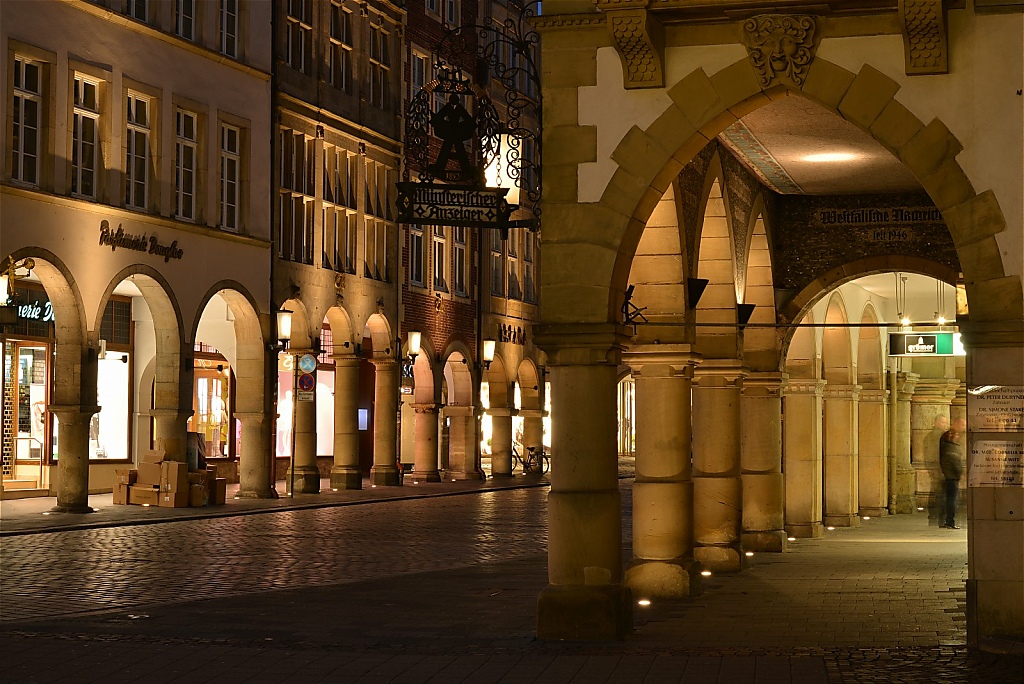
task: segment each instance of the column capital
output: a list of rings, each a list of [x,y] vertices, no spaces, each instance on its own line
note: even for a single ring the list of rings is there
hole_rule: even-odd
[[[790,378],[785,387],[785,395],[809,395],[822,396],[823,391],[826,384],[824,380],[812,378]]]
[[[332,356],[332,359],[336,367],[338,366],[349,367],[358,367],[358,366],[362,358],[351,353],[346,355],[338,356]]]
[[[634,374],[638,374],[647,377],[672,377],[681,376],[692,377],[694,368],[701,362],[702,357],[692,351],[692,346],[687,344],[643,344],[630,347],[628,351],[623,354],[623,363],[629,365]]]
[[[149,415],[153,417],[166,417],[187,419],[193,416],[195,412],[194,410],[183,410],[172,408],[154,408],[149,410]]]
[[[441,408],[441,404],[431,403],[412,403],[410,405],[417,414],[424,413],[432,413],[437,414]]]
[[[389,370],[396,369],[399,365],[397,360],[392,357],[389,356],[385,357],[372,357],[367,359],[373,364],[377,370]]]
[[[485,414],[496,417],[509,417],[519,415],[519,411],[517,409],[508,407],[492,407],[494,408],[489,408],[484,411]]]
[[[948,404],[955,398],[957,389],[961,384],[958,379],[940,378],[922,378],[917,381],[911,401],[915,403],[925,403]]]
[[[914,393],[917,382],[920,378],[919,374],[911,372],[898,372],[896,377],[897,389],[897,399],[900,401],[909,401]]]
[[[46,408],[47,411],[57,416],[61,423],[69,425],[88,423],[91,421],[93,415],[100,412],[102,407],[98,406],[90,407],[84,407],[76,404],[68,405],[49,404]]]
[[[743,392],[744,396],[753,396],[780,397],[788,382],[788,374],[777,372],[750,372],[743,380]]]
[[[471,405],[447,405],[443,407],[444,416],[448,417],[469,416],[476,416],[476,407]]]
[[[827,383],[823,390],[822,394],[823,398],[832,400],[845,399],[854,401],[858,400],[862,389],[860,385],[844,385]]]
[[[884,403],[887,401],[889,394],[889,390],[883,389],[862,389],[860,395],[860,403]]]
[[[604,324],[553,324],[536,326],[534,337],[536,345],[547,353],[549,366],[570,365],[619,365],[623,350],[628,347],[630,339],[626,332],[626,328],[620,325],[606,323]]]
[[[518,413],[519,417],[526,419],[530,418],[534,418],[541,419],[547,416],[547,412],[542,409],[519,409]]]
[[[704,359],[694,372],[695,383],[699,386],[706,387],[730,385],[740,385],[745,377],[749,374],[749,369],[743,366],[741,361],[737,359]]]
[[[232,416],[244,422],[252,422],[260,424],[264,421],[267,416],[264,412],[241,412],[235,411]]]

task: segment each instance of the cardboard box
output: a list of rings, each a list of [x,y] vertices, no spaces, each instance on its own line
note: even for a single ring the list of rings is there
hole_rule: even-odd
[[[159,464],[161,468],[160,487],[161,491],[182,492],[187,492],[188,486],[188,479],[187,464],[182,462],[168,461],[164,461]]]
[[[209,480],[209,473],[205,470],[199,470],[201,471],[189,472],[187,476],[189,486],[195,485],[199,485],[207,489]]]
[[[179,508],[188,507],[189,503],[189,491],[187,487],[177,491],[159,491],[159,506],[167,508]]]
[[[161,483],[162,468],[160,463],[139,463],[137,470],[136,484],[159,487]]]
[[[208,465],[206,469],[209,479],[212,480],[217,477],[217,471],[216,466],[212,465]]]
[[[117,469],[115,472],[115,483],[117,484],[130,485],[136,483],[137,479],[137,470],[133,469]]]
[[[130,485],[127,484],[115,483],[113,487],[113,504],[118,505],[124,505],[128,504],[128,494]]]
[[[132,485],[129,490],[128,501],[130,504],[155,506],[159,505],[160,498],[158,489],[152,486],[142,485]]]
[[[193,484],[189,486],[189,505],[193,507],[202,507],[208,505],[208,490],[205,483]]]
[[[216,478],[212,480],[209,497],[209,503],[212,505],[223,505],[226,501],[226,478]]]
[[[141,455],[140,463],[158,463],[164,460],[165,456],[165,452],[162,450],[148,450]]]

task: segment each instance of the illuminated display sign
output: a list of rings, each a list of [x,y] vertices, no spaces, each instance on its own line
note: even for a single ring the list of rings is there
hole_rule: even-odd
[[[889,333],[889,355],[895,357],[944,356],[965,356],[966,353],[962,345],[960,333],[946,332],[932,332],[926,333],[911,332],[907,333]]]

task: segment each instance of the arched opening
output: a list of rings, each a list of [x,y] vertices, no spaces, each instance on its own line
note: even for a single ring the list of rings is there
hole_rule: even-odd
[[[512,409],[516,407],[511,403],[512,395],[504,361],[498,354],[483,371],[484,382],[481,384],[480,403],[485,412],[482,417],[480,442],[481,458],[481,467],[485,473],[494,476],[511,476],[513,463],[512,456]]]
[[[466,479],[479,479],[483,477],[479,447],[479,427],[475,412],[474,397],[476,384],[468,348],[459,342],[446,351],[443,369],[444,428],[446,432],[442,436],[442,445],[446,444],[447,460],[445,476],[453,480]],[[442,446],[442,463],[445,459],[445,450]]]
[[[825,327],[822,336],[822,377],[825,382],[822,421],[823,429],[823,513],[826,526],[853,526],[859,524],[859,494],[857,486],[857,453],[856,407],[859,397],[859,388],[856,384],[856,369],[853,361],[851,331],[845,305],[840,293],[833,293],[829,300],[825,314]]]

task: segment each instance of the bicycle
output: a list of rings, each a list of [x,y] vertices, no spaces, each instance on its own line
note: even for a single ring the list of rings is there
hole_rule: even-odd
[[[550,471],[551,464],[549,455],[544,451],[543,446],[539,447],[527,447],[527,456],[525,461],[522,461],[524,473],[545,474]]]

